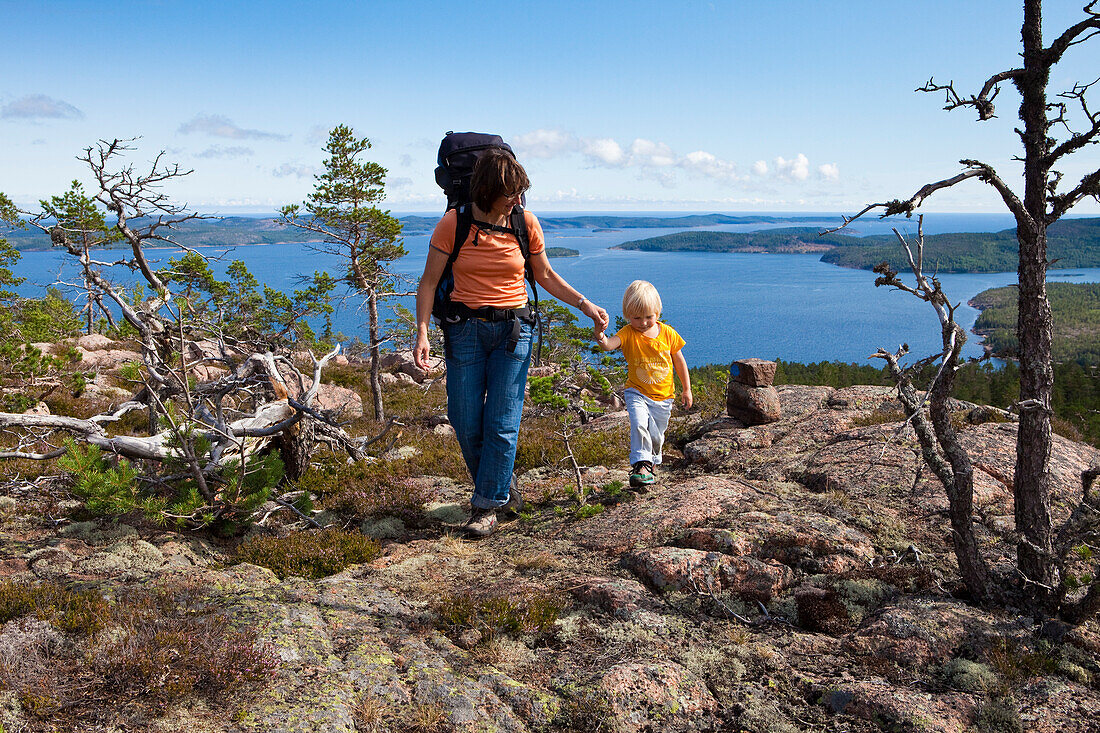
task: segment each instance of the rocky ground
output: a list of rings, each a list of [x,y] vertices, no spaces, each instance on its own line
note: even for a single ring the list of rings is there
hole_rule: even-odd
[[[469,486],[423,475],[437,497],[423,530],[405,533],[396,522],[371,522],[363,530],[387,538],[381,558],[322,580],[280,579],[263,567],[229,564],[226,547],[195,536],[118,523],[60,522],[54,527],[18,521],[19,509],[35,501],[28,489],[4,499],[0,577],[98,580],[122,585],[181,575],[214,597],[236,623],[259,629],[282,660],[276,674],[249,697],[175,705],[145,729],[157,731],[706,731],[1100,731],[1100,634],[1095,622],[1076,628],[1046,624],[1011,609],[983,610],[968,603],[955,575],[943,488],[921,464],[911,432],[899,433],[900,406],[887,388],[778,387],[784,417],[774,424],[747,428],[730,419],[696,423],[660,473],[660,484],[642,495],[623,490],[627,474],[617,466],[585,469],[589,510],[550,497],[571,475],[538,469],[518,478],[530,509],[481,542],[464,541],[450,526],[461,520]],[[996,567],[1007,568],[1014,547],[1011,481],[1016,426],[1010,422],[966,423],[962,435],[977,468],[976,503],[981,544]],[[547,611],[548,622],[532,632],[446,622],[457,599],[508,599],[521,608]],[[1080,489],[1080,471],[1100,462],[1098,450],[1057,438],[1053,463],[1056,519],[1063,520]],[[0,731],[20,731],[28,721],[11,695],[0,692]],[[625,412],[591,422],[589,429],[625,431]],[[17,631],[11,622],[0,633],[0,642]]]

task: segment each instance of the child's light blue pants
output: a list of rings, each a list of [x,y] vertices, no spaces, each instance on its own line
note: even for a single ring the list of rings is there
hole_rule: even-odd
[[[631,425],[630,438],[631,445],[629,462],[632,465],[640,461],[647,461],[657,465],[662,462],[662,447],[674,400],[672,398],[662,401],[654,401],[633,388],[627,388],[624,392],[624,398]]]

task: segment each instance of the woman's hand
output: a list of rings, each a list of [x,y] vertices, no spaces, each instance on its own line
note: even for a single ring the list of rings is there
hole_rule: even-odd
[[[582,304],[580,309],[584,314],[592,319],[595,327],[593,331],[605,331],[609,324],[609,316],[605,310],[586,299]]]
[[[428,371],[429,367],[430,345],[426,331],[418,331],[416,342],[413,351],[413,359],[416,366],[423,370]]]

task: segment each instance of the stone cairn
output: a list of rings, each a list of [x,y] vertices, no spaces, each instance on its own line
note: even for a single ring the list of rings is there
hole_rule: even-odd
[[[733,361],[730,366],[726,400],[727,414],[747,425],[761,425],[777,421],[782,416],[778,392],[772,385],[777,366],[775,362],[754,358]]]

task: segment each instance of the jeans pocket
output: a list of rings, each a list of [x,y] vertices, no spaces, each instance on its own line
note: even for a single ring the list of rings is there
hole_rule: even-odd
[[[446,359],[462,363],[471,361],[475,358],[476,346],[476,325],[472,319],[467,319],[454,323],[444,324],[443,329]]]
[[[532,344],[532,329],[531,325],[523,321],[516,321],[520,327],[519,336],[514,349],[509,352],[509,356],[514,360],[520,362],[527,360],[530,356]]]

